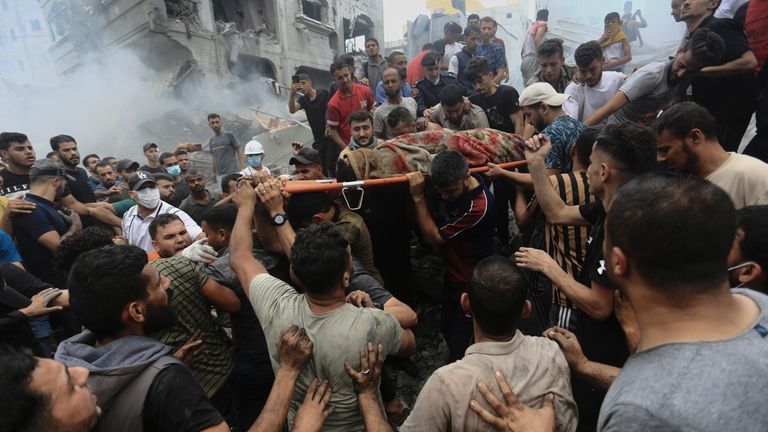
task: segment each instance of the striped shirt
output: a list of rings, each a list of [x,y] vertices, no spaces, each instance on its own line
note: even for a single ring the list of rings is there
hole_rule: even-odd
[[[226,336],[216,323],[211,313],[211,306],[201,294],[201,289],[209,279],[206,273],[192,261],[182,256],[156,260],[151,263],[162,275],[170,280],[169,304],[177,319],[176,324],[170,329],[151,335],[176,349],[180,348],[198,328],[203,331],[202,351],[188,367],[196,381],[210,398],[223,386],[233,370],[233,360],[229,352],[229,342]]]

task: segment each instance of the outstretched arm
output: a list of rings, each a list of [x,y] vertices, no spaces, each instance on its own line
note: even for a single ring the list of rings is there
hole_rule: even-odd
[[[230,244],[230,265],[244,288],[246,295],[251,295],[247,288],[255,276],[268,272],[261,263],[253,257],[252,223],[255,205],[257,200],[255,191],[249,182],[241,181],[233,199],[238,209],[238,213],[231,237]]]
[[[597,110],[583,122],[588,126],[593,126],[600,123],[611,115],[629,102],[629,99],[623,91],[620,90],[601,107]]]

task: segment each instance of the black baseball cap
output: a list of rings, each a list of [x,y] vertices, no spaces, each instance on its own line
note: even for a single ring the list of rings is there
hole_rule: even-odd
[[[54,160],[46,158],[36,161],[32,166],[29,172],[30,177],[54,176],[63,177],[70,181],[75,181],[76,179],[68,174],[60,163]]]
[[[298,154],[290,159],[289,165],[294,165],[301,164],[305,165],[314,163],[317,164],[322,165],[320,155],[318,151],[309,147],[304,147],[299,150]]]
[[[128,179],[128,183],[130,190],[135,191],[140,189],[144,184],[149,183],[156,184],[156,180],[152,173],[147,172],[143,171],[139,171]]]
[[[151,148],[153,148],[157,149],[159,147],[155,144],[157,143],[147,143],[143,145],[143,151],[145,152]]]
[[[136,162],[129,159],[122,159],[117,162],[116,169],[118,172],[122,172],[126,170],[137,171],[140,167],[140,163]]]

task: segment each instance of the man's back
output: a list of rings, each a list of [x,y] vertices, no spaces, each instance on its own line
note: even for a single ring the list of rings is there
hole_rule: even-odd
[[[504,374],[512,389],[522,403],[538,407],[548,393],[554,393],[557,417],[557,431],[576,431],[578,416],[570,385],[570,373],[564,357],[555,343],[544,338],[526,336],[518,331],[513,339],[507,342],[482,342],[471,345],[467,350],[464,358],[436,370],[423,387],[410,416],[399,430],[403,432],[418,431],[490,431],[495,430],[484,422],[468,407],[471,400],[483,401],[482,397],[477,389],[477,384],[482,381],[501,399],[494,376],[495,370]]]
[[[611,124],[629,121],[646,125],[650,125],[658,113],[671,99],[673,90],[668,81],[668,72],[672,65],[671,61],[651,63],[639,69],[627,78],[626,82],[622,85],[619,91],[624,93],[629,102],[608,118],[607,124]]]
[[[22,214],[15,217],[14,222],[14,231],[16,235],[20,252],[26,267],[33,275],[45,281],[62,287],[66,286],[66,278],[53,268],[53,252],[39,242],[40,237],[47,233],[55,231],[59,236],[63,236],[67,231],[68,227],[63,217],[58,214],[52,202],[31,193],[27,193],[25,200],[33,203],[37,206],[28,214]]]
[[[363,423],[352,382],[344,369],[344,361],[349,361],[354,368],[359,368],[358,351],[368,342],[379,343],[383,345],[385,355],[393,354],[399,350],[402,331],[397,321],[391,315],[374,308],[360,308],[347,304],[333,311],[320,314],[312,313],[304,296],[282,281],[267,274],[260,274],[251,281],[249,288],[249,297],[256,314],[263,326],[274,370],[279,367],[276,345],[281,331],[293,324],[305,329],[314,344],[313,356],[298,378],[289,417],[293,417],[307,390],[312,378],[328,379],[334,391],[330,403],[335,409],[325,422],[322,431],[364,431]]]
[[[601,408],[598,431],[746,431],[764,431],[768,422],[768,413],[764,406],[764,396],[768,383],[767,365],[768,351],[768,296],[750,290],[733,290],[756,301],[761,310],[760,318],[745,332],[736,338],[714,342],[666,344],[631,356],[610,389]]]
[[[768,164],[751,156],[735,153],[731,153],[728,160],[705,178],[726,191],[734,202],[734,206],[738,209],[748,206],[768,204]]]

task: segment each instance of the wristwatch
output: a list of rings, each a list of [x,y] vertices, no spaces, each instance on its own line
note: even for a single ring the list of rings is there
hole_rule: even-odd
[[[274,215],[271,221],[271,225],[275,226],[279,226],[284,224],[287,220],[287,218],[285,214],[279,213],[275,215]]]

